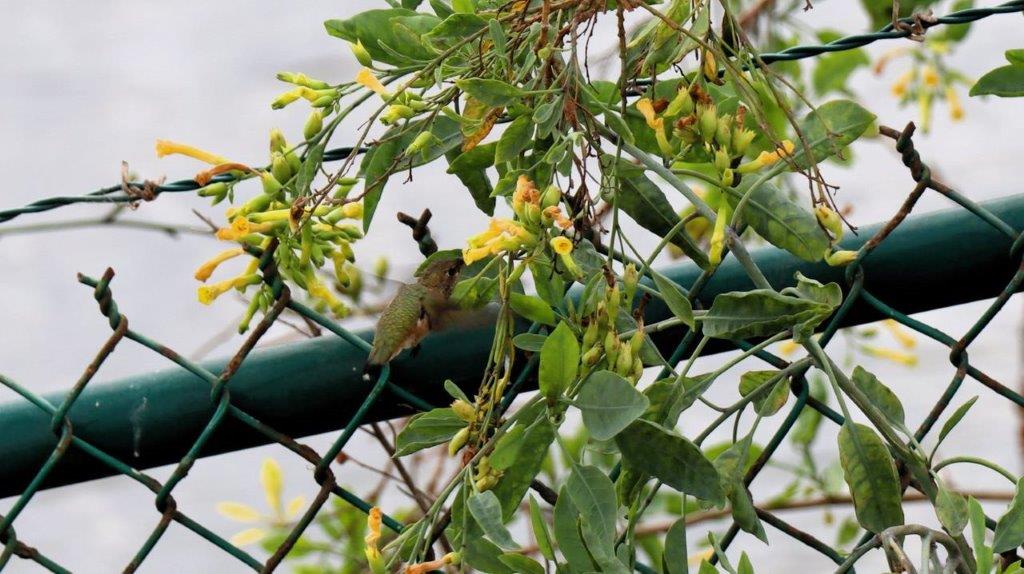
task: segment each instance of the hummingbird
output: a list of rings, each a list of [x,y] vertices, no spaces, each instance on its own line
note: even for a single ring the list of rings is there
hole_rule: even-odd
[[[390,361],[405,349],[416,347],[429,332],[443,327],[446,322],[446,317],[457,309],[457,305],[450,299],[464,264],[462,258],[454,259],[441,259],[431,262],[420,272],[416,283],[402,285],[383,311],[378,322],[372,346],[365,369],[368,373]]]

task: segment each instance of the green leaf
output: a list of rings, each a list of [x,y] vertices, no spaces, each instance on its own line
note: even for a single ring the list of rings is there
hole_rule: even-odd
[[[556,272],[550,260],[544,257],[534,257],[528,263],[537,293],[543,300],[553,306],[561,305],[565,293],[566,281],[560,273]],[[573,253],[574,257],[579,249],[574,249]],[[589,244],[583,241],[580,245]]]
[[[561,553],[574,572],[592,572],[598,570],[591,557],[583,540],[580,530],[580,514],[567,491],[567,486],[563,486],[559,492],[559,496],[554,508],[553,521],[554,535]]]
[[[1024,65],[1024,49],[1014,49],[1005,51],[1005,56],[1008,62],[1012,64]]]
[[[969,96],[992,95],[1003,97],[1024,97],[1024,64],[1015,63],[1007,66],[1003,66],[990,71],[982,76],[972,87]]]
[[[880,381],[876,376],[857,365],[852,374],[852,381],[868,398],[873,405],[880,410],[886,418],[901,425],[905,424],[905,416],[904,409],[897,395]]]
[[[534,124],[530,115],[524,114],[513,120],[502,134],[498,141],[495,156],[495,163],[505,163],[516,159],[532,142]]]
[[[451,301],[457,304],[461,309],[477,309],[489,303],[494,299],[498,289],[498,282],[496,278],[480,276],[459,281],[455,286],[452,293]]]
[[[838,307],[842,302],[843,295],[841,287],[836,283],[832,282],[827,285],[806,277],[797,270],[795,277],[798,283],[794,290],[804,298],[817,302],[832,308]]]
[[[425,35],[424,39],[436,48],[447,47],[452,43],[464,40],[488,26],[487,20],[473,14],[452,14],[446,18]]]
[[[446,155],[450,164],[447,172],[456,175],[469,191],[477,207],[487,215],[493,215],[496,199],[492,196],[493,188],[486,172],[487,168],[493,165],[496,142],[479,145],[467,152],[462,152],[458,149],[452,149]]]
[[[455,81],[458,88],[475,99],[489,106],[496,107],[505,107],[520,100],[525,97],[525,93],[519,88],[500,80],[481,78],[467,78]]]
[[[848,422],[840,428],[838,441],[841,465],[854,502],[856,516],[862,527],[876,534],[892,526],[904,524],[901,488],[895,465],[887,447],[873,429],[864,425]]]
[[[615,196],[603,197],[607,201],[612,202],[637,223],[660,237],[668,235],[680,219],[660,188],[647,178],[643,169],[607,154],[601,160],[604,171],[614,171],[617,175],[619,184]],[[683,228],[672,237],[671,242],[678,247],[689,257],[702,268],[707,268],[708,260],[706,255]]]
[[[719,570],[712,564],[707,560],[702,560],[697,574],[718,574]]]
[[[992,548],[995,553],[1004,553],[1024,544],[1024,477],[1017,481],[1015,494],[1006,513],[998,520],[994,533]]]
[[[497,486],[492,490],[501,502],[504,519],[509,519],[515,514],[533,479],[540,472],[546,458],[550,446],[554,439],[555,431],[545,415],[540,410],[541,416],[527,428],[524,435],[514,463],[505,470]]]
[[[657,478],[667,485],[677,490],[714,503],[722,502],[724,496],[717,471],[697,446],[688,440],[646,420],[638,420],[617,435],[615,439],[625,465]]]
[[[406,9],[393,8],[364,11],[351,18],[343,20],[337,19],[327,20],[324,24],[329,35],[341,38],[353,43],[361,42],[371,56],[376,61],[399,66],[404,66],[432,59],[437,55],[421,43],[415,35],[410,35],[396,26],[395,19],[413,17],[417,19],[410,21],[406,20],[403,24],[407,31],[411,26],[413,33],[426,34],[442,21],[438,18]]]
[[[751,449],[749,436],[730,446],[715,458],[713,464],[719,475],[723,491],[730,502],[730,511],[736,523],[740,528],[767,543],[767,537],[749,494],[743,481],[743,477]]]
[[[688,565],[689,560],[686,539],[686,518],[681,518],[674,522],[667,532],[665,538],[663,560],[663,571],[666,574],[689,574]]]
[[[766,183],[751,192],[743,209],[742,218],[757,234],[770,243],[795,255],[801,259],[811,262],[820,261],[829,247],[829,239],[818,223],[814,215],[790,199],[773,184]],[[725,196],[729,203],[735,208],[754,180],[748,178],[745,182],[752,182],[737,188],[727,188]]]
[[[673,314],[691,328],[695,326],[691,302],[689,300],[676,283],[659,273],[652,270],[653,279],[658,290],[667,306]]]
[[[545,519],[535,498],[531,495],[529,499],[529,503],[532,529],[538,548],[543,556],[549,561],[554,561],[555,557],[551,540],[551,535],[547,526]]]
[[[522,574],[545,574],[545,569],[541,564],[531,558],[522,554],[510,553],[506,553],[499,557],[503,563],[511,568],[514,572]]]
[[[295,180],[295,192],[302,197],[308,195],[309,189],[322,163],[325,142],[321,142],[312,147],[303,161]]]
[[[832,100],[809,112],[801,122],[801,132],[810,146],[810,155],[797,139],[793,160],[798,168],[805,169],[837,153],[860,137],[874,121],[876,116],[857,103],[847,100]]]
[[[517,574],[511,569],[500,560],[503,555],[502,549],[485,538],[480,536],[469,538],[466,544],[462,557],[466,564],[474,570],[490,574]]]
[[[593,373],[588,377],[574,403],[582,412],[583,422],[592,437],[597,440],[609,440],[624,429],[646,411],[649,404],[647,397],[637,391],[633,385],[617,374],[606,370]]]
[[[789,383],[787,377],[782,377],[769,389],[760,393],[759,397],[753,400],[757,414],[766,417],[770,417],[779,411],[786,403],[789,397]],[[764,371],[750,371],[741,375],[739,386],[740,395],[745,397],[778,376],[780,371],[774,370],[766,370]]]
[[[604,471],[594,466],[575,466],[566,483],[565,490],[578,510],[585,528],[589,528],[598,541],[609,546],[614,542],[617,506],[613,484]]]
[[[943,485],[939,484],[935,505],[936,514],[943,527],[954,536],[961,534],[968,522],[968,503],[966,498],[959,494],[948,489]]]
[[[523,333],[513,337],[513,344],[519,349],[530,352],[540,352],[547,337],[546,335],[527,333]]]
[[[966,402],[958,407],[943,425],[937,440],[937,445],[941,443],[946,437],[964,417],[977,400],[979,396],[974,396]]]
[[[522,447],[526,426],[518,423],[502,436],[497,442],[489,458],[491,467],[497,470],[502,471],[512,466]]]
[[[538,371],[540,393],[549,400],[554,400],[562,396],[568,386],[576,379],[580,358],[580,348],[576,337],[569,326],[565,322],[561,322],[547,338],[542,346]]]
[[[451,408],[438,408],[427,412],[415,415],[397,436],[395,448],[395,456],[404,456],[425,448],[437,445],[448,441],[460,430],[465,427],[467,423],[458,417]]]
[[[554,326],[557,320],[555,313],[549,304],[537,297],[514,292],[511,293],[509,302],[513,311],[527,320],[540,323],[545,325]]]
[[[467,507],[473,517],[483,530],[485,534],[492,542],[505,549],[514,549],[519,547],[503,524],[501,506],[493,491],[485,491],[472,495],[467,502]]]
[[[360,169],[363,175],[365,188],[363,221],[364,230],[368,229],[387,182],[392,173],[399,170],[408,169],[429,163],[461,144],[462,135],[456,122],[446,117],[437,117],[432,120],[428,119],[413,121],[403,126],[395,126],[388,130],[363,158]],[[434,140],[421,152],[409,157],[403,155],[405,150],[421,132],[429,130],[434,136]]]
[[[984,512],[979,502],[971,496],[968,502],[969,521],[971,528],[971,535],[975,558],[977,566],[977,572],[991,572],[994,560],[993,549],[985,544],[986,529],[986,522]]]
[[[718,295],[707,313],[701,320],[704,335],[717,338],[745,338],[770,336],[805,323],[823,320],[831,312],[831,308],[816,302],[801,298],[784,295],[768,289],[758,289],[745,292],[731,292]]]

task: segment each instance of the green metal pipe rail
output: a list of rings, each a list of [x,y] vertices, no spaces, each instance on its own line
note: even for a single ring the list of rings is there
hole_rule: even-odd
[[[862,271],[871,278],[871,297],[908,314],[999,296],[1017,270],[1010,253],[1014,246],[1003,227],[1024,228],[1024,199],[1023,195],[985,202],[980,206],[1003,223],[983,218],[962,208],[907,218],[862,264]],[[376,385],[361,376],[366,352],[329,333],[321,338],[252,352],[230,381],[231,403],[287,437],[299,437],[343,428]],[[181,367],[106,383],[89,384],[70,408],[69,417],[75,435],[135,468],[143,469],[181,461],[218,409],[210,400],[211,384]],[[471,393],[477,385],[491,347],[492,325],[450,330],[427,337],[417,358],[404,356],[391,364],[392,400],[375,401],[363,423],[413,414],[425,405],[401,390],[405,388],[424,400],[441,405],[449,400],[441,385],[448,378]],[[0,405],[0,497],[20,494],[32,481],[58,443],[51,416],[32,403],[20,400]],[[792,283],[796,271],[818,280],[847,285],[842,268],[804,262],[776,248],[756,249],[752,257],[777,289]],[[46,488],[112,475],[116,471],[73,445],[41,485]],[[270,443],[269,437],[228,416],[198,454],[207,456]],[[734,259],[721,266],[699,294],[699,304],[708,305],[718,293],[751,288],[748,277]],[[860,298],[842,318],[842,326],[861,324],[882,318],[875,306]],[[700,268],[684,263],[661,271],[682,286],[692,285],[700,275]],[[683,331],[670,329],[651,336],[667,357],[680,340]],[[844,249],[857,249],[881,227],[868,225],[842,243]],[[656,299],[647,306],[646,319],[649,324],[668,317],[668,310]],[[203,364],[212,373],[224,370],[226,359]],[[52,405],[63,404],[67,391],[45,396]],[[729,344],[710,345],[705,354],[729,350]],[[373,333],[362,332],[357,334],[368,341]],[[522,390],[533,388],[529,380]]]

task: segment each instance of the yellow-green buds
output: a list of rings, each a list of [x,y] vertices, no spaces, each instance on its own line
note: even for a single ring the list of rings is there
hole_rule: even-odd
[[[466,422],[472,422],[475,420],[476,414],[474,407],[465,401],[458,399],[452,402],[451,407],[454,413],[462,420]]]
[[[597,344],[584,353],[581,359],[583,365],[589,367],[596,365],[600,361],[603,350],[602,345]]]
[[[715,140],[721,148],[729,149],[732,141],[732,126],[733,120],[731,115],[725,115],[718,119],[716,129]]]
[[[279,80],[299,86],[310,88],[316,90],[326,89],[330,87],[326,82],[310,78],[302,73],[278,72],[277,77]]]
[[[354,56],[361,65],[368,67],[372,66],[373,62],[372,57],[363,45],[361,41],[357,41],[356,43],[350,43],[349,45]]]
[[[197,194],[202,197],[212,197],[219,201],[223,199],[228,192],[228,186],[226,182],[216,182],[205,186],[197,190]]]
[[[716,133],[718,121],[715,106],[711,106],[703,107],[699,112],[698,125],[701,136],[706,141],[711,141]]]
[[[292,177],[293,173],[288,161],[281,152],[275,152],[272,154],[271,169],[271,174],[273,178],[279,182],[287,183]]]
[[[724,148],[720,148],[716,150],[714,157],[714,165],[720,172],[730,168],[731,160],[729,153]]]
[[[694,108],[693,99],[687,88],[683,87],[678,92],[674,99],[670,102],[663,115],[670,117],[674,117],[680,115],[688,115],[693,112]]]
[[[471,432],[468,426],[459,430],[450,441],[448,445],[448,450],[449,456],[454,457],[462,447],[463,448],[467,443]]]
[[[582,340],[582,346],[585,350],[591,348],[597,341],[600,331],[599,326],[597,321],[590,321],[590,322],[584,332]]]
[[[402,119],[407,119],[412,117],[416,114],[414,109],[406,105],[398,104],[394,104],[389,106],[380,117],[380,121],[386,125],[391,125]]]
[[[814,210],[815,215],[819,223],[829,234],[832,243],[838,242],[842,239],[844,231],[842,221],[838,214],[833,210],[827,206],[823,205],[817,205]]]
[[[626,301],[631,305],[639,282],[639,272],[635,264],[629,262],[625,268],[622,275],[622,279],[625,297]]]
[[[309,116],[304,126],[303,133],[306,140],[310,140],[320,133],[323,127],[323,113],[319,110],[313,110]]]
[[[756,135],[753,131],[740,127],[734,128],[732,139],[732,148],[737,155],[741,155],[745,154]]]
[[[702,53],[702,72],[706,80],[713,83],[719,83],[718,72],[718,67],[713,52],[705,49]]]
[[[270,131],[269,149],[272,154],[275,152],[283,153],[287,147],[287,143],[283,133],[280,129],[275,128]]]
[[[421,151],[427,147],[425,146],[438,139],[431,131],[423,131],[409,144],[405,150],[405,156],[411,156]]]
[[[560,189],[556,186],[552,184],[547,187],[541,196],[540,201],[540,205],[543,210],[558,205],[562,194]]]
[[[264,194],[268,195],[275,198],[282,188],[281,183],[274,177],[272,173],[265,171],[261,171],[259,174],[262,183]]]
[[[845,266],[852,262],[857,258],[858,252],[849,250],[841,250],[832,253],[824,258],[829,266]]]
[[[717,214],[713,231],[709,246],[709,260],[712,265],[717,265],[721,262],[726,240],[726,227],[732,214],[732,209],[727,202],[722,202]]]

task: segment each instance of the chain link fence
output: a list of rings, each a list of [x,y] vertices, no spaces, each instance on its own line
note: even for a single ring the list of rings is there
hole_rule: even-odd
[[[112,291],[113,271],[109,269],[98,278],[80,275],[79,282],[89,288],[113,331],[78,380],[59,403],[39,395],[0,373],[0,382],[47,417],[56,442],[8,512],[0,517],[0,571],[15,559],[31,561],[51,572],[63,573],[72,571],[17,536],[16,522],[68,452],[83,453],[106,469],[105,474],[122,474],[150,490],[160,519],[123,571],[136,571],[158,545],[172,523],[178,523],[255,571],[273,572],[333,495],[367,513],[371,504],[340,486],[331,465],[375,406],[384,401],[396,401],[426,411],[433,403],[392,382],[386,366],[328,449],[321,454],[261,421],[232,400],[232,381],[268,329],[288,308],[364,353],[370,351],[367,341],[295,299],[273,268],[273,245],[259,253],[261,273],[273,290],[275,303],[219,373],[188,359],[154,339],[130,328],[127,316],[120,311]],[[144,346],[208,384],[213,413],[167,480],[162,482],[96,444],[86,433],[77,433],[69,412],[104,364],[126,339]],[[320,489],[275,552],[265,562],[235,545],[178,509],[173,492],[200,457],[208,455],[211,438],[230,420],[263,436],[263,442],[277,443],[314,466],[313,476]],[[820,344],[825,347],[843,325],[849,324],[851,309],[867,306],[878,316],[889,318],[949,348],[949,360],[957,370],[915,432],[918,442],[929,434],[967,378],[971,378],[1024,409],[1024,396],[995,380],[970,362],[968,349],[1024,282],[1024,267],[1020,267],[966,333],[957,338],[899,311],[873,292],[865,269],[873,254],[909,216],[919,198],[930,189],[945,196],[999,234],[1010,247],[999,255],[999,265],[1017,267],[1021,260],[1024,235],[990,209],[931,179],[931,172],[912,145],[913,125],[901,131],[882,127],[882,135],[893,139],[916,185],[897,214],[860,247],[858,259],[845,269],[845,300],[821,334]],[[19,216],[80,203],[121,204],[149,201],[163,194],[195,191],[200,186],[191,179],[160,185],[125,182],[84,195],[43,199],[21,208],[0,211],[0,225]],[[763,469],[806,408],[815,410],[840,426],[844,417],[810,395],[804,375],[811,365],[796,367],[791,386],[797,400],[744,479],[748,487]],[[868,533],[849,557],[765,509],[756,510],[761,520],[832,560],[844,570],[881,541]],[[852,36],[823,45],[797,47],[760,57],[764,63],[805,58],[866,45],[879,40],[908,37],[910,30],[888,26],[876,33]],[[1024,0],[1016,0],[994,7],[965,10],[921,23],[926,28],[940,24],[965,23],[998,14],[1024,12]],[[537,361],[529,361],[509,388],[503,405],[529,386]],[[691,331],[681,338],[668,361],[674,365],[690,354],[699,337]],[[686,288],[690,297],[698,300],[713,274],[705,272]],[[791,368],[791,363],[764,350],[755,355],[777,369]],[[364,150],[342,148],[325,152],[325,160],[340,160]],[[734,522],[720,543],[727,550],[740,529]],[[397,533],[404,524],[385,513],[383,523]],[[740,348],[749,349],[752,343],[735,341]],[[653,572],[650,568],[638,564],[638,571]],[[228,181],[224,174],[213,181]]]

